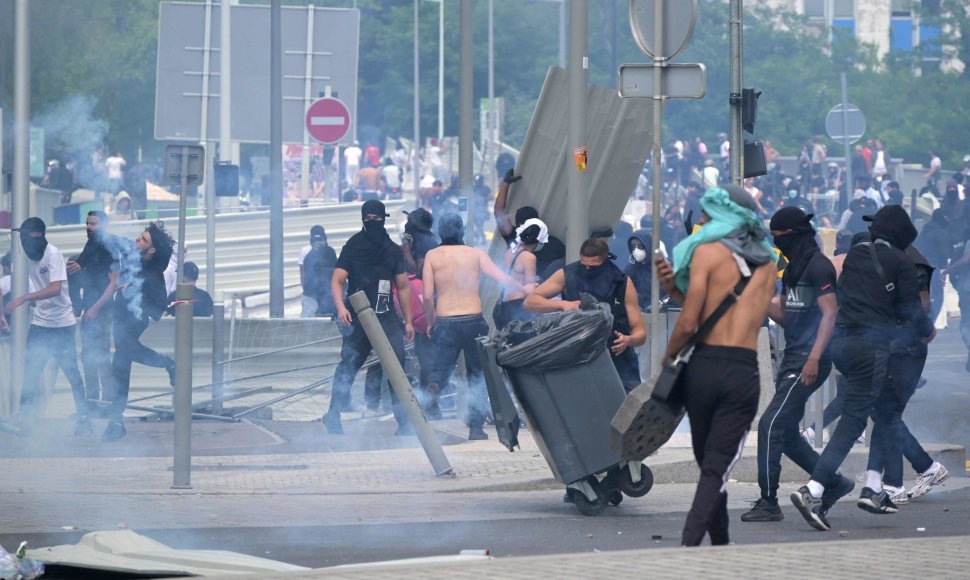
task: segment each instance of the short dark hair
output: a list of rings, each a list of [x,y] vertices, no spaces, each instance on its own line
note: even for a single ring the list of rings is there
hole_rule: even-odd
[[[608,258],[610,253],[608,244],[603,239],[597,238],[589,238],[581,244],[580,253],[580,257],[601,257],[605,259]]]
[[[188,261],[183,264],[183,275],[186,281],[197,281],[199,277],[199,268],[194,262]]]
[[[156,269],[163,271],[167,266],[173,253],[175,243],[171,236],[165,229],[162,221],[152,221],[144,230],[149,233],[152,241],[152,245],[155,250],[154,254],[148,263]]]
[[[100,219],[98,220],[104,221],[108,221],[108,216],[104,211],[98,210],[92,210],[87,213],[87,217],[96,217]]]

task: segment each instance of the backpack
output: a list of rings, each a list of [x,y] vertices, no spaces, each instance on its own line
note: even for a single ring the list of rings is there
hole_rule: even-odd
[[[425,334],[428,332],[428,321],[424,311],[423,281],[415,275],[409,275],[408,278],[411,294],[410,299],[412,318],[412,323],[416,333]],[[396,284],[392,288],[393,298],[395,306],[399,314],[403,317],[403,311],[400,305]]]

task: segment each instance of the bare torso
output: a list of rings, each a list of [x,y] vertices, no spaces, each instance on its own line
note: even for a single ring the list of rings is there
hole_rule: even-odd
[[[358,189],[365,191],[376,191],[381,189],[381,175],[378,169],[370,167],[360,169],[357,175],[358,183]]]
[[[775,294],[776,268],[772,261],[753,270],[751,280],[741,295],[737,303],[726,312],[702,342],[713,345],[741,347],[756,350],[759,330],[764,323],[770,301]],[[738,266],[731,253],[722,243],[709,243],[698,247],[693,258],[695,265],[701,260],[711,267],[707,282],[707,290],[700,320],[705,320],[713,312],[740,280],[741,276]]]
[[[429,271],[433,276],[433,284],[436,295],[435,312],[436,317],[479,314],[483,311],[479,294],[479,284],[481,269],[481,260],[484,253],[479,250],[465,246],[443,245],[429,251],[425,258],[425,280],[427,281]]]
[[[530,251],[518,247],[516,251],[509,250],[504,257],[505,270],[515,281],[524,286],[536,283],[535,269],[536,261],[535,255]],[[526,292],[508,292],[504,295],[506,301],[526,298]]]

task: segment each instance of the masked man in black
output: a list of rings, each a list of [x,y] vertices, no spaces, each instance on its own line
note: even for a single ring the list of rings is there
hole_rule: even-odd
[[[585,241],[580,249],[580,260],[567,265],[557,271],[525,299],[524,306],[526,310],[534,312],[550,312],[577,309],[581,306],[581,293],[589,294],[598,301],[609,304],[614,318],[613,334],[608,342],[611,357],[625,389],[628,393],[640,384],[639,364],[635,348],[646,342],[646,333],[633,282],[610,260],[608,245],[602,239],[592,238]],[[561,295],[562,300],[552,300],[556,295]]]
[[[113,332],[115,344],[115,353],[112,362],[112,384],[110,399],[109,422],[101,440],[106,442],[115,441],[124,437],[127,432],[122,419],[129,395],[132,363],[136,362],[147,366],[167,369],[170,386],[175,386],[175,361],[170,357],[159,353],[141,343],[140,338],[149,325],[149,319],[159,320],[168,307],[165,283],[163,274],[173,253],[174,241],[160,222],[151,222],[132,244],[128,241],[117,239],[121,271],[113,308],[114,316]]]
[[[883,432],[891,427],[889,417],[875,404],[890,383],[890,344],[897,334],[897,322],[912,325],[917,336],[928,343],[935,335],[935,329],[920,304],[916,268],[912,259],[903,252],[917,236],[916,230],[902,206],[889,205],[869,217],[872,242],[854,245],[847,255],[838,282],[839,308],[832,348],[835,365],[847,379],[841,420],[819,459],[808,483],[790,496],[792,502],[809,524],[819,530],[830,530],[823,502],[823,492],[833,493],[842,483],[837,471],[857,438],[862,434],[871,414],[875,424],[873,440],[886,437],[886,457],[900,454],[899,440]],[[873,513],[893,513],[898,510],[881,484],[881,476],[868,472],[858,506]]]
[[[81,357],[83,364],[87,398],[93,400],[102,399],[110,384],[111,362],[110,348],[112,315],[111,305],[119,274],[117,259],[110,248],[116,243],[107,231],[108,219],[104,212],[95,210],[88,213],[86,221],[87,241],[81,253],[76,260],[68,261],[67,267],[71,282],[71,291],[76,311],[81,314]]]
[[[785,350],[777,375],[775,394],[759,420],[758,453],[758,478],[761,496],[752,509],[742,515],[741,520],[747,522],[781,521],[785,517],[778,505],[777,494],[783,453],[809,474],[813,471],[819,456],[799,432],[799,422],[803,416],[807,399],[827,380],[832,364],[827,348],[834,330],[837,306],[835,270],[830,260],[822,254],[815,240],[815,231],[811,224],[811,216],[795,206],[785,206],[773,215],[769,226],[776,245],[788,261],[782,280],[782,296],[773,300],[768,312],[769,316],[784,328]],[[855,484],[844,477],[839,493],[826,498],[831,503],[851,491]]]
[[[357,373],[372,350],[372,346],[358,319],[352,314],[343,300],[343,287],[346,282],[348,296],[364,290],[402,367],[404,363],[404,343],[414,338],[411,309],[410,288],[401,248],[391,240],[385,229],[386,210],[384,204],[377,200],[368,200],[361,207],[363,229],[348,240],[341,250],[332,279],[332,294],[339,324],[352,327],[350,334],[345,336],[341,351],[341,360],[334,374],[332,395],[329,410],[321,419],[330,434],[343,434],[340,412],[349,407],[351,386]],[[399,426],[396,435],[410,435],[413,431],[392,389],[391,396],[394,414]],[[395,310],[392,295],[392,284],[396,286],[404,322]]]

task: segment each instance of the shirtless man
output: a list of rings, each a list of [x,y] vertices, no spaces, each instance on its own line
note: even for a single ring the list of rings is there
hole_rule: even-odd
[[[366,167],[360,169],[356,175],[354,184],[359,196],[361,200],[366,201],[372,199],[381,199],[383,188],[381,172],[377,167],[369,163]]]
[[[776,271],[770,246],[765,241],[766,233],[755,212],[757,207],[750,195],[739,187],[730,185],[707,190],[702,200],[701,229],[681,242],[674,250],[675,272],[662,256],[655,259],[659,280],[671,297],[683,305],[683,311],[674,328],[663,358],[664,364],[679,352],[698,328],[736,287],[742,276],[741,267],[751,278],[740,296],[696,347],[681,376],[682,392],[690,423],[695,458],[701,469],[697,490],[683,530],[682,541],[683,546],[698,546],[709,532],[713,545],[724,545],[729,543],[726,483],[730,471],[739,456],[759,403],[759,379],[756,348],[758,334],[775,291]]]
[[[482,366],[475,341],[488,334],[489,328],[483,316],[479,288],[479,280],[482,273],[496,281],[512,292],[523,292],[522,286],[500,270],[482,250],[464,246],[464,227],[460,216],[454,213],[446,213],[439,218],[438,231],[442,245],[429,251],[425,257],[423,274],[425,311],[435,349],[434,362],[425,410],[429,419],[439,415],[438,400],[442,387],[446,385],[460,353],[464,352],[469,392],[469,440],[481,440],[489,438],[483,429],[487,402]]]

